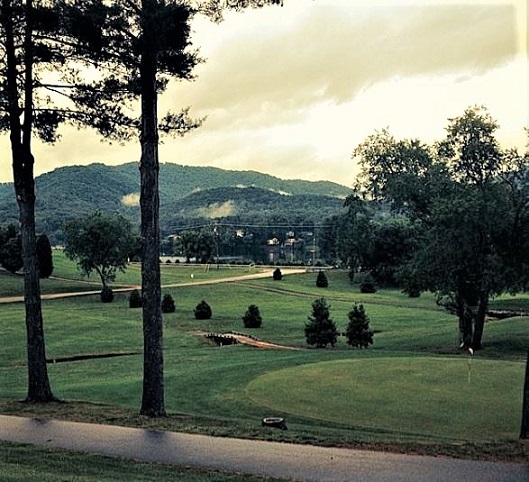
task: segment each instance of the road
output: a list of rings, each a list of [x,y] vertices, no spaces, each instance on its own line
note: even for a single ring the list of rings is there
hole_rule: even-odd
[[[0,440],[110,456],[136,459],[150,462],[207,468],[308,482],[472,482],[517,482],[529,480],[529,467],[524,465],[451,459],[356,450],[238,439],[102,425],[26,418],[0,415]]]

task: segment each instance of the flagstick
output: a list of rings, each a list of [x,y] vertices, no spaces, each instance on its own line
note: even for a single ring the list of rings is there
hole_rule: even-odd
[[[470,348],[468,349],[470,356],[469,355],[468,372],[468,383],[470,383],[471,377],[471,368],[472,360],[474,352],[472,348]]]

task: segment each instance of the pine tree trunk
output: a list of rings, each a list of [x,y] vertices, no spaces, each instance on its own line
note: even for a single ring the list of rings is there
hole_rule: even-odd
[[[55,400],[51,390],[47,371],[40,289],[40,282],[37,261],[34,211],[35,207],[35,194],[33,169],[34,159],[31,153],[33,79],[32,72],[33,63],[31,18],[32,2],[28,0],[25,5],[25,19],[16,16],[12,10],[12,1],[2,0],[1,18],[4,29],[4,52],[6,64],[5,89],[7,96],[7,109],[9,117],[9,125],[15,193],[19,209],[20,228],[21,232],[25,298],[28,372],[28,387],[27,402],[47,402]],[[16,21],[25,23],[23,66],[24,66],[24,126],[20,119],[22,112],[19,105],[19,90],[17,66],[19,61],[16,54],[16,45],[14,25]]]
[[[21,233],[24,274],[27,344],[28,379],[28,391],[26,401],[31,402],[47,402],[55,400],[50,387],[46,361],[43,322],[40,291],[40,281],[36,253],[36,241],[34,217],[34,198],[32,186],[33,182],[32,175],[24,182],[25,188],[20,185],[20,176],[15,176],[19,180],[16,190],[19,203]]]
[[[159,195],[158,180],[159,172],[157,116],[156,67],[155,54],[149,46],[149,32],[143,32],[145,36],[141,64],[141,94],[142,117],[140,174],[141,180],[141,194],[140,198],[141,214],[142,270],[144,357],[143,392],[140,413],[152,417],[165,417],[164,392],[163,351],[163,328],[161,306],[161,286],[159,256],[160,239],[159,226]],[[153,6],[149,0],[143,0],[142,5],[145,16]]]

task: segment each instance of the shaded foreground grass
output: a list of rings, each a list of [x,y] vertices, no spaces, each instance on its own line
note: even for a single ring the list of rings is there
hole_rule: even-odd
[[[465,393],[479,398],[486,387],[467,384],[468,355],[458,352],[456,319],[437,307],[431,295],[412,300],[395,290],[381,290],[373,296],[363,295],[348,283],[346,272],[328,272],[330,287],[324,290],[315,288],[315,273],[289,277],[280,282],[268,280],[238,282],[227,285],[178,287],[167,290],[176,301],[177,311],[164,317],[165,343],[166,404],[170,417],[158,421],[136,416],[141,390],[142,355],[93,359],[48,365],[54,393],[64,400],[84,401],[38,406],[17,403],[25,396],[25,338],[22,305],[5,305],[0,312],[0,335],[5,341],[0,358],[0,412],[11,413],[230,436],[423,453],[519,461],[527,459],[527,446],[517,441],[526,346],[529,342],[528,318],[521,317],[486,323],[484,349],[475,356],[472,381],[487,382],[493,389],[485,415],[471,403],[465,403]],[[128,308],[127,297],[119,294],[111,305],[102,305],[96,297],[44,302],[48,358],[53,359],[89,354],[142,352],[141,311]],[[375,345],[367,350],[350,350],[342,337],[334,350],[306,349],[303,330],[313,298],[324,295],[330,302],[332,314],[340,330],[344,328],[352,302],[363,301],[375,332]],[[304,349],[298,351],[262,350],[242,346],[216,347],[196,333],[200,331],[244,331],[241,318],[250,303],[258,304],[263,318],[263,327],[250,333],[263,339]],[[288,433],[260,427],[261,418],[273,415],[286,416],[289,428]],[[199,322],[193,318],[193,308],[200,299],[206,299],[214,311],[212,320]],[[433,404],[422,407],[420,398],[413,398],[413,390],[430,393]],[[380,417],[391,401],[393,416],[383,420],[374,416],[378,402]],[[297,401],[303,394],[310,400],[310,409],[303,409]],[[408,426],[404,428],[399,413],[408,413]],[[450,393],[460,396],[458,404],[450,404]],[[402,375],[400,389],[394,382],[396,371]],[[462,432],[458,425],[463,419],[469,428]],[[343,381],[349,377],[356,381],[354,386]],[[478,369],[486,368],[483,380]]]
[[[197,482],[249,482],[278,481],[281,479],[273,479],[240,474],[232,474],[214,470],[203,470],[186,467],[179,467],[87,454],[81,454],[60,450],[14,444],[0,443],[0,461],[2,473],[1,478],[2,482],[26,482],[30,480],[37,480],[41,482],[73,481],[78,482],[123,482],[138,481]]]

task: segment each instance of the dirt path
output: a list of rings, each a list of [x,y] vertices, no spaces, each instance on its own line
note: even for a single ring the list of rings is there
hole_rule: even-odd
[[[270,349],[297,350],[301,350],[301,348],[283,345],[268,342],[259,340],[255,338],[242,334],[228,334],[237,340],[240,343],[252,346],[259,348]]]
[[[301,348],[284,345],[263,341],[249,335],[233,332],[219,333],[215,333],[200,331],[193,332],[198,336],[213,338],[218,337],[219,339],[226,338],[230,338],[234,339],[239,343],[251,346],[258,348],[269,349],[296,350],[302,350]]]
[[[183,282],[170,284],[166,284],[162,285],[162,289],[194,286],[198,286],[242,281],[246,280],[271,278],[273,274],[273,270],[268,270],[264,272],[238,276],[198,281]],[[52,300],[66,298],[85,296],[99,295],[102,290],[98,289],[99,290],[58,293],[41,294],[42,300]],[[10,297],[0,297],[0,304],[15,303],[19,303],[24,301],[24,296],[12,296]],[[141,289],[140,285],[131,285],[126,287],[118,288],[113,289],[114,293],[118,293],[129,292],[135,289]],[[306,273],[306,269],[287,269],[283,269],[283,275]]]

